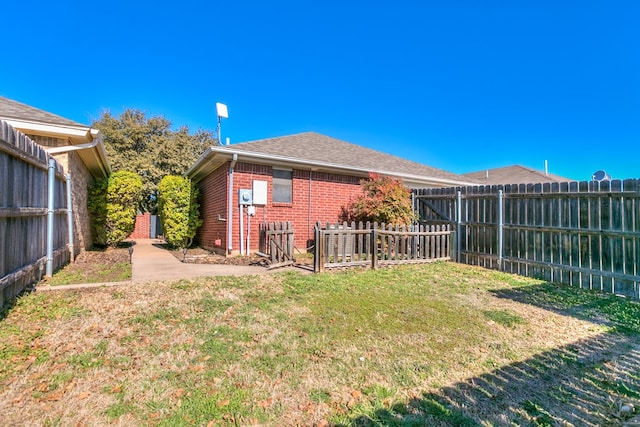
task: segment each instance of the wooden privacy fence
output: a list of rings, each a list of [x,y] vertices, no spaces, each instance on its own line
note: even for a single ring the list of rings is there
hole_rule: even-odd
[[[487,267],[518,274],[632,297],[640,298],[640,180],[631,179],[623,181],[581,182],[476,187],[414,190],[414,200],[422,222],[440,224],[449,224],[456,229],[456,250],[455,259],[459,262]]]
[[[259,244],[260,250],[258,254],[267,258],[269,264],[268,268],[276,268],[294,264],[294,259],[293,255],[294,249],[294,231],[291,222],[280,222],[278,223],[265,223],[260,225],[260,240]]]
[[[321,272],[328,268],[363,266],[370,266],[374,269],[383,265],[414,263],[423,263],[438,260],[449,260],[451,248],[451,231],[449,225],[436,225],[394,226],[367,222],[367,224],[351,222],[352,223],[332,224],[327,223],[324,228],[319,222],[315,227],[315,248],[314,271]]]
[[[39,281],[45,272],[45,266],[49,260],[54,270],[69,261],[70,256],[67,249],[68,235],[67,181],[62,174],[62,166],[53,160],[42,147],[36,144],[24,134],[15,130],[4,121],[0,121],[0,307],[19,294],[27,287]],[[50,174],[54,176],[52,200],[53,227],[52,236],[53,250],[51,260],[47,259],[47,227],[50,202],[48,191]]]

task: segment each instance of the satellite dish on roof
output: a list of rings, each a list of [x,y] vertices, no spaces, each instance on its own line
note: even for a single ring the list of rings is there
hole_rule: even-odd
[[[597,170],[592,176],[592,180],[595,181],[601,182],[602,181],[610,181],[611,179],[610,175],[609,175],[603,170]]]

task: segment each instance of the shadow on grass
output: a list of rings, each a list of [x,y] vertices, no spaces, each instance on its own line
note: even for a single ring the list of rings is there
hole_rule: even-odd
[[[613,329],[621,332],[640,333],[640,301],[633,300],[610,294],[576,288],[571,286],[548,283],[543,283],[539,285],[491,291],[495,296],[539,307],[561,315],[574,317],[595,323],[612,327]]]
[[[610,331],[585,340],[544,352],[524,361],[513,363],[448,387],[443,387],[435,393],[426,393],[405,403],[377,409],[338,426],[499,426],[508,425],[531,426],[620,426],[628,419],[640,413],[640,327],[636,327],[640,317],[640,304],[608,295],[601,296],[591,293],[575,292],[575,288],[559,289],[554,285],[545,284],[538,286],[496,291],[496,296],[538,306],[560,314],[589,320],[610,326]],[[636,408],[634,414],[620,409],[627,402]]]
[[[0,308],[0,322],[4,321],[7,317],[11,311],[16,305],[18,297],[19,298],[27,292],[20,293],[22,294],[14,298],[9,299],[7,302],[5,302],[4,306]]]

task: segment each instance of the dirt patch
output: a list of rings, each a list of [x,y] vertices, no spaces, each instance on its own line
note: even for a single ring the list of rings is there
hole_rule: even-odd
[[[162,247],[169,251],[178,259],[186,263],[201,264],[214,264],[237,265],[258,265],[264,259],[256,255],[244,256],[232,256],[226,257],[202,248],[196,247],[187,249],[186,253],[181,249],[175,249],[166,245]]]
[[[255,265],[268,266],[269,262],[268,258],[255,254],[244,256],[239,255],[226,257],[203,248],[197,247],[187,249],[186,253],[181,249],[176,249],[172,248],[168,245],[163,245],[162,247],[172,253],[178,259],[186,263],[201,264],[219,264],[244,266]],[[297,265],[309,265],[313,264],[313,257],[306,254],[299,254],[293,259]]]
[[[101,264],[105,264],[110,265],[119,263],[130,262],[129,245],[117,247],[118,248],[94,249],[82,252],[76,259],[75,264],[79,267],[81,267],[86,270],[96,269]]]
[[[78,283],[115,282],[129,280],[131,277],[131,268],[129,248],[130,245],[127,243],[115,248],[95,248],[85,251],[78,255],[74,262],[67,265],[54,273],[53,277],[44,279],[41,284],[54,286]]]

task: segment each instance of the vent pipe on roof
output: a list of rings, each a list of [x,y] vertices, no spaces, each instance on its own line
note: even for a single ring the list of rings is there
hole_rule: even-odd
[[[545,175],[548,175],[548,162],[546,159],[544,162],[544,169]]]
[[[226,139],[226,145],[229,146],[230,144],[230,139],[228,136]]]

